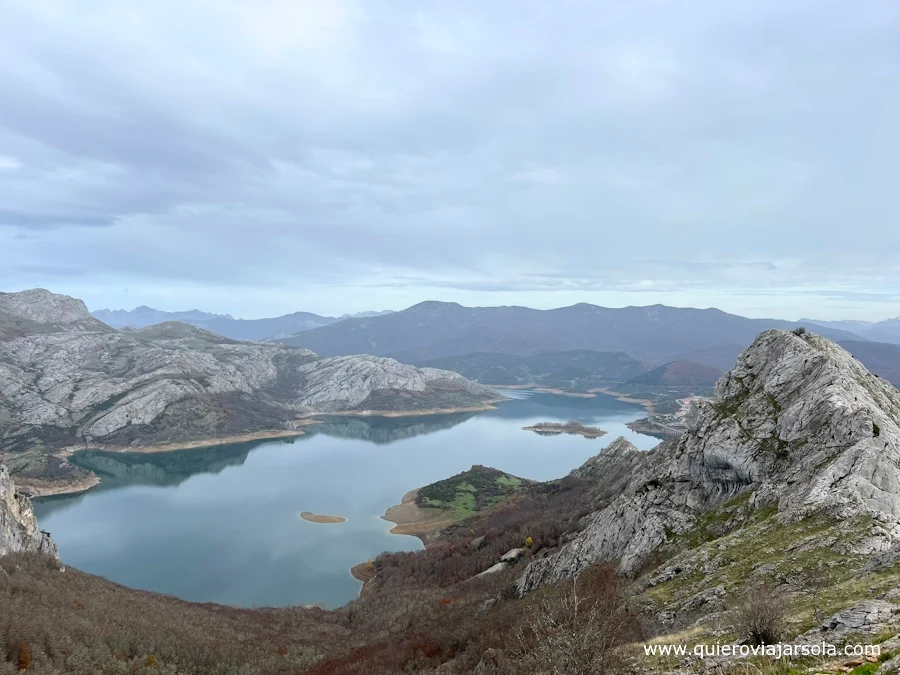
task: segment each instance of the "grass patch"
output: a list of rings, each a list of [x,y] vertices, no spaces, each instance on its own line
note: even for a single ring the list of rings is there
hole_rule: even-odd
[[[469,516],[501,502],[520,491],[525,486],[532,483],[492,468],[476,465],[469,470],[447,479],[425,486],[418,491],[417,502],[420,506],[452,511],[461,518]]]

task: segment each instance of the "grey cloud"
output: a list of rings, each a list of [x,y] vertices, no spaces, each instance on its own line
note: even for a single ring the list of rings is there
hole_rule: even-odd
[[[222,3],[214,18],[197,2],[135,2],[127,12],[106,1],[49,14],[33,3],[13,0],[0,30],[4,66],[0,70],[0,154],[17,160],[0,165],[0,249],[29,267],[29,280],[66,264],[72,255],[97,278],[169,288],[185,282],[286,290],[299,285],[340,285],[366,290],[373,306],[382,306],[378,289],[406,288],[495,293],[553,291],[648,293],[720,289],[723,297],[772,293],[807,282],[826,288],[871,286],[889,302],[900,230],[894,226],[893,169],[900,147],[893,122],[900,113],[900,13],[895,2],[870,0],[855,8],[841,2],[690,3],[686,2],[533,4],[460,2],[450,6],[375,2]]]

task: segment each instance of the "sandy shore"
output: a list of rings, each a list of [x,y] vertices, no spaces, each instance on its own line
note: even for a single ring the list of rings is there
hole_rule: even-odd
[[[392,418],[450,414],[473,412],[480,412],[496,409],[496,403],[504,402],[509,399],[504,398],[489,401],[484,404],[476,406],[453,408],[436,408],[419,410],[401,411],[379,410],[361,410],[307,413],[307,417],[336,416],[365,417],[370,416]]]
[[[346,522],[346,518],[338,516],[312,513],[313,512],[304,511],[299,514],[300,518],[309,522],[324,524],[337,524]]]
[[[389,507],[381,518],[394,524],[390,534],[417,536],[427,547],[428,543],[428,535],[440,530],[456,521],[454,517],[438,509],[423,509],[416,504],[418,489],[414,489],[406,493],[402,498],[400,504]],[[367,561],[353,566],[350,571],[352,576],[363,583],[360,593],[361,596],[367,592],[368,582],[376,576],[374,567],[370,567]]]
[[[274,430],[257,432],[199,440],[157,445],[131,446],[114,446],[94,443],[89,445],[77,446],[71,446],[56,454],[56,456],[66,458],[78,451],[87,449],[113,452],[149,454],[210,447],[261,440],[298,437],[306,433],[301,429],[294,430]],[[303,419],[296,422],[297,426],[307,426],[321,422],[317,420]]]
[[[416,503],[418,489],[414,489],[404,495],[399,505],[389,507],[381,518],[396,525],[389,532],[395,534],[415,536],[427,545],[427,536],[455,522],[454,516],[439,509],[420,508]]]
[[[644,407],[650,416],[651,415],[655,414],[655,410],[653,401],[646,399],[639,399],[630,397],[626,394],[608,389],[604,388],[594,388],[589,391],[593,393],[600,393],[614,397],[621,402],[638,404]]]
[[[486,384],[485,386],[501,389],[518,390],[526,390],[564,396],[572,398],[596,398],[594,391],[581,393],[579,392],[568,392],[557,388],[547,387],[535,384],[515,385],[502,385]]]

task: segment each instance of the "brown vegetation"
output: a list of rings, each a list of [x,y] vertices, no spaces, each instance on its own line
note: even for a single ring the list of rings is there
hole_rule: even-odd
[[[531,485],[490,509],[455,523],[444,530],[441,537],[431,542],[425,551],[384,554],[375,559],[378,586],[385,588],[413,583],[447,586],[469,579],[492,565],[511,548],[521,547],[529,536],[533,541],[525,561],[540,554],[542,550],[557,547],[563,534],[580,530],[579,520],[584,511],[581,504],[591,482],[570,478],[554,482]],[[471,542],[483,537],[476,546]]]
[[[781,641],[785,635],[786,630],[785,621],[787,609],[783,600],[766,586],[761,586],[750,591],[741,600],[734,611],[734,632],[747,643],[753,645],[775,644]]]

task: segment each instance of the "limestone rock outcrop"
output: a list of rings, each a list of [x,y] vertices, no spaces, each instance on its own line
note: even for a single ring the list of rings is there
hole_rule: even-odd
[[[0,556],[11,553],[26,552],[44,553],[59,558],[56,547],[48,534],[39,530],[30,499],[17,492],[6,467],[0,464]]]
[[[520,592],[569,577],[592,562],[616,562],[623,571],[633,571],[648,555],[672,535],[687,531],[701,514],[744,492],[752,492],[752,506],[776,506],[780,520],[790,523],[814,512],[838,519],[866,516],[873,522],[866,553],[889,550],[900,538],[900,394],[891,384],[871,374],[845,350],[819,335],[767,330],[741,354],[734,368],[719,380],[713,401],[700,402],[688,418],[688,430],[679,438],[667,440],[651,452],[638,456],[619,446],[605,459],[602,454],[577,471],[607,473],[627,464],[629,476],[608,502],[589,516],[589,525],[557,553],[533,562],[518,583]]]

